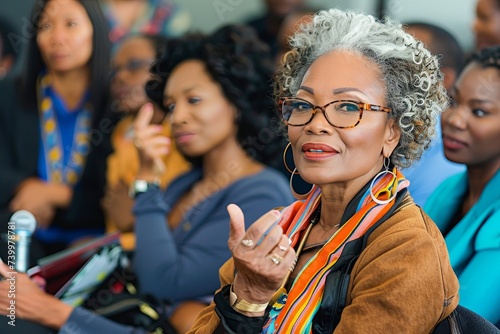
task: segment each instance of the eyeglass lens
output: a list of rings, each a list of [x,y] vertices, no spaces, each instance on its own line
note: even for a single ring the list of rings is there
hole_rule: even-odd
[[[303,100],[290,98],[284,100],[281,106],[281,109],[284,120],[291,125],[303,125],[307,123],[312,119],[314,110],[317,109],[322,109],[329,123],[338,127],[350,127],[356,125],[360,117],[361,109],[357,103],[349,101],[334,101],[324,107],[319,106],[315,106],[308,102]]]

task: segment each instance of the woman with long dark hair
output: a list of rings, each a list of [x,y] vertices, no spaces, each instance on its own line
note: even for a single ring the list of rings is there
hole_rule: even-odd
[[[24,71],[17,81],[2,82],[0,89],[0,132],[2,137],[0,141],[0,187],[2,191],[0,195],[1,221],[6,223],[13,212],[23,209],[32,212],[37,220],[38,226],[34,238],[43,246],[43,250],[37,249],[36,257],[60,250],[80,240],[103,233],[104,221],[99,202],[103,193],[105,173],[105,145],[113,123],[111,119],[104,118],[107,97],[110,53],[106,24],[97,1],[79,0],[61,2],[54,0],[40,0],[35,3],[30,20],[34,33],[29,36]]]

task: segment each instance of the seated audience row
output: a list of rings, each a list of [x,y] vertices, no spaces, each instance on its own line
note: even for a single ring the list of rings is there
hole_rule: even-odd
[[[251,217],[249,224],[270,209],[289,204],[292,200],[285,177],[268,164],[277,165],[276,158],[281,156],[285,142],[281,139],[282,129],[276,126],[272,127],[273,103],[270,96],[273,61],[266,46],[261,43],[250,28],[235,26],[221,28],[210,37],[196,36],[167,43],[163,58],[154,64],[148,90],[149,98],[169,114],[164,123],[171,122],[173,140],[185,159],[189,161],[193,168],[170,183],[166,191],[160,189],[160,180],[166,171],[163,157],[170,153],[171,139],[165,136],[163,126],[151,123],[154,117],[156,122],[165,118],[165,112],[154,112],[152,105],[147,103],[133,122],[132,140],[138,161],[137,172],[130,182],[136,197],[135,212],[135,225],[137,240],[134,264],[142,293],[151,293],[170,302],[169,315],[179,332],[185,332],[199,310],[209,302],[218,285],[217,272],[222,263],[231,256],[226,246],[229,227],[225,207],[233,202],[245,207]],[[48,36],[48,57],[59,49],[73,51],[79,62],[60,65],[57,61],[53,69],[51,62],[41,63],[43,74],[49,78],[48,84],[52,84],[58,78],[91,70],[92,34],[93,28],[86,2],[74,1],[67,2],[64,8],[73,13],[78,29],[65,25],[69,12],[53,10],[56,2],[50,1],[34,9],[43,14],[35,21],[45,28],[39,30],[35,47],[44,50],[41,35]],[[27,308],[18,308],[18,315],[22,318],[41,320],[32,313],[52,307],[59,316],[40,322],[51,327],[61,327],[71,312],[71,307],[42,292],[37,295],[27,288],[31,284],[24,275],[19,275],[19,293],[15,301]],[[121,66],[128,66],[127,62],[117,57],[114,61],[114,86],[131,71],[122,71]],[[110,180],[125,181],[127,176],[122,174],[119,166],[108,174]],[[63,181],[53,180],[54,186],[71,188],[72,184],[65,185]],[[97,172],[88,159],[85,168]],[[80,38],[80,48],[71,48]],[[85,205],[86,212],[97,206]],[[27,307],[37,303],[45,308]],[[47,231],[53,227],[48,218]],[[31,117],[38,123],[37,112]],[[5,120],[10,122],[9,115],[5,111]],[[52,89],[57,93],[59,86],[55,85]],[[110,161],[119,154],[118,148]],[[89,58],[81,56],[84,50]],[[107,161],[102,156],[98,162]],[[115,189],[108,188],[108,194]],[[36,169],[32,175],[38,176]],[[201,285],[200,277],[205,277]]]
[[[498,228],[500,199],[494,189],[499,173],[500,106],[490,79],[500,75],[500,48],[494,47],[474,54],[456,82],[463,60],[459,45],[448,33],[430,24],[413,23],[405,27],[409,34],[389,20],[379,24],[368,16],[334,10],[320,12],[290,25],[299,32],[291,37],[291,51],[284,56],[276,78],[275,93],[281,119],[273,118],[273,103],[268,97],[275,60],[249,27],[225,26],[209,36],[194,35],[168,40],[150,35],[122,35],[109,67],[110,51],[98,4],[82,0],[71,0],[63,5],[53,0],[36,2],[32,18],[39,30],[31,41],[24,75],[0,82],[0,92],[6,102],[0,106],[1,146],[0,179],[8,191],[3,194],[0,216],[6,222],[14,211],[25,209],[34,213],[39,225],[35,233],[31,260],[83,242],[106,231],[121,230],[123,248],[134,251],[133,262],[142,293],[150,293],[169,302],[169,319],[178,332],[188,332],[198,312],[202,311],[192,332],[229,331],[287,332],[291,331],[336,332],[373,329],[430,329],[453,312],[458,303],[499,324],[500,272],[490,266],[499,255]],[[134,330],[98,317],[88,324],[88,311],[67,305],[40,290],[25,275],[19,274],[19,316],[65,332],[77,324],[83,332],[129,333]],[[281,211],[264,212],[287,205],[293,200],[276,158],[290,150],[293,154],[292,179],[299,176],[312,185],[312,190]],[[411,286],[422,284],[420,291],[435,291],[439,280],[443,285],[439,296],[423,293],[410,312],[396,300]],[[399,56],[379,53],[370,33],[391,29],[382,44],[400,50]],[[390,317],[387,305],[415,320],[410,328]],[[333,291],[346,299],[341,306],[314,300]],[[391,85],[407,76],[420,79],[398,90]],[[0,284],[0,305],[8,305],[7,283]],[[35,309],[41,304],[59,314],[50,319]],[[220,270],[222,286],[207,309],[218,284],[217,271],[232,254],[232,258]],[[287,126],[290,143],[285,149],[280,121]],[[362,33],[353,27],[358,20],[374,30]],[[339,279],[350,280],[346,289],[332,291]],[[297,307],[304,305],[302,322],[293,321]],[[355,133],[373,131],[369,144]],[[323,317],[332,307],[338,310],[336,318]],[[439,136],[425,153],[435,128]],[[307,289],[306,282],[318,280],[317,289]],[[355,45],[341,38],[358,34]],[[449,110],[443,83],[453,99]],[[439,71],[438,59],[425,49],[444,57]],[[0,272],[5,276],[9,269],[0,263]],[[426,315],[413,310],[427,306]],[[403,243],[406,251],[403,258],[398,250]],[[365,291],[379,291],[368,299]],[[429,249],[439,250],[433,258]],[[433,191],[445,178],[456,173]],[[365,83],[357,78],[373,78]],[[108,84],[112,90],[108,104]],[[391,254],[404,262],[390,259]]]

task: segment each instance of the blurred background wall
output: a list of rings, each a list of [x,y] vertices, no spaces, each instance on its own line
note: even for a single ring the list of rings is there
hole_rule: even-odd
[[[450,31],[459,41],[466,52],[472,48],[472,36],[471,27],[475,9],[475,0],[384,0],[385,14],[402,22],[418,20],[436,24]],[[191,15],[193,29],[209,32],[223,24],[233,22],[243,22],[262,13],[264,9],[263,0],[174,0],[189,11]],[[34,0],[0,0],[0,15],[9,19],[22,33],[26,33],[27,20]],[[380,0],[306,0],[307,5],[314,8],[325,8],[338,7],[344,9],[353,9],[372,14],[378,14],[378,4]]]

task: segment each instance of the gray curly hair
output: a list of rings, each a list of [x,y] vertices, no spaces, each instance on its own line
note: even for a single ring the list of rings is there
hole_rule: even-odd
[[[377,64],[386,86],[386,103],[392,110],[388,116],[395,119],[401,130],[401,139],[391,156],[391,162],[397,167],[407,167],[420,158],[424,150],[427,149],[435,133],[435,128],[438,115],[448,107],[447,93],[442,82],[443,76],[439,68],[438,58],[430,53],[422,44],[403,30],[401,24],[386,18],[381,23],[372,16],[333,9],[318,12],[313,18],[311,22],[301,26],[298,32],[291,37],[290,42],[291,50],[283,56],[281,65],[276,74],[274,93],[276,98],[295,95],[309,66],[320,56],[335,50],[342,50],[362,55]]]

